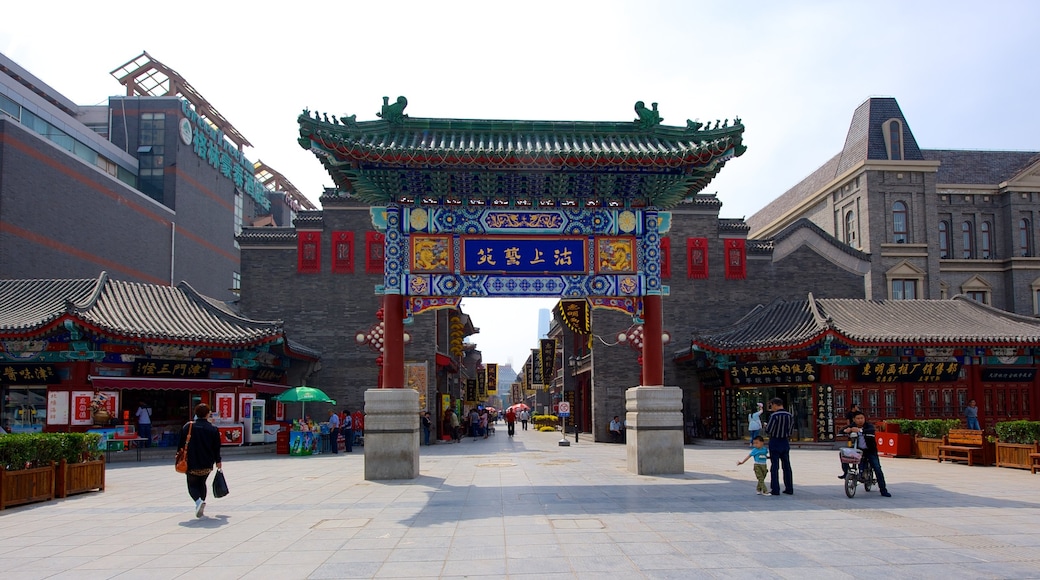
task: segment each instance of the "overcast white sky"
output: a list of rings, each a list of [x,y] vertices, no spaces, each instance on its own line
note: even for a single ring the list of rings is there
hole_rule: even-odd
[[[840,151],[854,109],[869,96],[894,96],[922,148],[1040,150],[1040,75],[1036,75],[1036,25],[1040,20],[1040,2],[1018,1],[661,1],[389,2],[180,2],[176,3],[62,2],[15,2],[2,8],[0,51],[78,104],[100,104],[123,89],[108,73],[145,51],[180,73],[255,145],[247,154],[279,170],[314,202],[331,181],[313,155],[298,146],[296,117],[303,108],[372,120],[385,97],[407,96],[412,117],[622,121],[633,119],[635,101],[658,102],[665,124],[684,125],[687,119],[709,120],[742,117],[748,153],[730,162],[706,191],[719,193],[723,217],[749,216]],[[523,361],[534,343],[538,307],[550,307],[553,301],[469,300],[463,304],[482,331],[475,338],[487,362]],[[605,337],[622,329],[603,329]]]

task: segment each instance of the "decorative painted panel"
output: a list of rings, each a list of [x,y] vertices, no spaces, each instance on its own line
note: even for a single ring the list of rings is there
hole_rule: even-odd
[[[650,209],[599,208],[527,209],[463,206],[408,207],[392,206],[372,209],[373,226],[385,233],[385,272],[382,292],[424,297],[451,296],[568,296],[633,297],[668,292],[661,282],[661,231],[667,229],[670,215]]]

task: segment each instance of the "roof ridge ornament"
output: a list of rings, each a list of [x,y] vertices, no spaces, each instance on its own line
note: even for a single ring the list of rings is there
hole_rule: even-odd
[[[384,96],[381,112],[377,113],[377,116],[392,124],[400,123],[404,119],[409,116],[402,112],[407,107],[408,101],[404,96],[399,96],[394,104],[389,104],[389,97]]]
[[[651,130],[656,126],[661,124],[663,120],[658,111],[658,102],[651,103],[652,109],[646,109],[644,101],[636,101],[634,109],[638,117],[634,120],[641,129],[646,130]]]

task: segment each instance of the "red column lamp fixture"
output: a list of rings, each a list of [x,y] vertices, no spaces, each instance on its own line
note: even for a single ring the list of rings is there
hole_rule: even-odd
[[[638,362],[641,366],[643,364],[642,353],[644,337],[642,324],[637,324],[631,326],[627,329],[618,333],[617,338],[618,343],[622,343],[626,344],[633,350],[639,353]],[[666,344],[670,343],[671,337],[669,331],[662,331],[662,344]]]
[[[371,350],[379,355],[375,361],[377,366],[380,370],[377,381],[377,387],[381,388],[382,382],[382,373],[385,329],[383,320],[384,316],[383,309],[379,308],[376,313],[377,323],[372,325],[367,331],[360,331],[356,333],[355,340],[360,345],[367,345]],[[411,337],[409,332],[405,331],[403,335],[403,340],[405,344],[410,343]]]

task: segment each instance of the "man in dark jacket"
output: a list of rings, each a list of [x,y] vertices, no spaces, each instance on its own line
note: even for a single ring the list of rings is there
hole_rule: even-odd
[[[790,462],[790,446],[789,439],[792,433],[794,423],[793,416],[785,410],[782,399],[775,397],[769,401],[769,409],[771,413],[764,429],[769,436],[768,445],[770,464],[770,481],[771,495],[776,496],[780,494],[780,472],[782,471],[784,488],[783,493],[789,495],[793,494],[793,477]]]
[[[892,497],[888,491],[885,478],[880,464],[876,440],[876,430],[874,425],[866,421],[863,411],[856,411],[853,417],[853,424],[844,429],[845,433],[859,432],[857,447],[864,451],[860,464],[870,462],[878,482],[880,493],[883,497]]]
[[[220,436],[216,427],[209,422],[210,408],[205,404],[198,404],[195,409],[195,421],[185,424],[182,428],[177,450],[187,447],[186,455],[188,468],[186,475],[188,493],[195,502],[195,514],[198,519],[203,516],[207,495],[207,479],[215,464],[218,470],[222,468]]]

